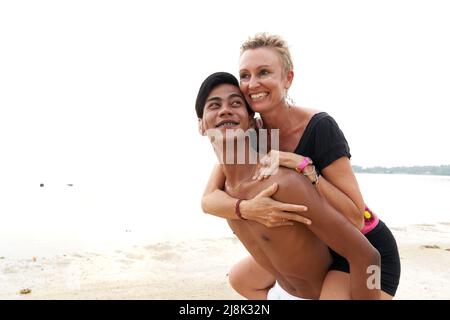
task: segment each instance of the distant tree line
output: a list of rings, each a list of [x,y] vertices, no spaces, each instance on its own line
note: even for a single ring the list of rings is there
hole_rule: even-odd
[[[397,167],[381,167],[379,166],[366,168],[358,165],[352,165],[354,172],[359,173],[373,173],[396,174],[406,174],[429,175],[450,175],[450,165],[430,166],[423,166],[401,167],[403,166]]]

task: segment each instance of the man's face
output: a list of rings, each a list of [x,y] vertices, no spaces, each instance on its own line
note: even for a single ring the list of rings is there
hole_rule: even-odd
[[[250,120],[244,98],[238,87],[230,84],[221,84],[214,88],[210,93],[206,99],[202,122],[203,130],[215,129],[220,130],[223,135],[225,135],[226,130],[234,130],[238,129],[247,130],[250,125]]]

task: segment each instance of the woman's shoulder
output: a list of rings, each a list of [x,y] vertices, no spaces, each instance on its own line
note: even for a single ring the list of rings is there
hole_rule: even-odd
[[[303,122],[304,128],[314,129],[319,124],[327,125],[328,124],[332,124],[336,121],[326,112],[318,109],[302,107],[297,107],[297,115],[300,120],[299,121]]]
[[[295,122],[296,122],[297,128],[298,130],[303,131],[308,125],[315,115],[321,113],[321,111],[316,109],[299,106],[297,106],[291,111],[293,111],[292,115]]]
[[[315,115],[324,112],[322,111],[314,108],[299,106],[296,107],[296,108],[298,115],[304,119],[309,119],[313,117]]]

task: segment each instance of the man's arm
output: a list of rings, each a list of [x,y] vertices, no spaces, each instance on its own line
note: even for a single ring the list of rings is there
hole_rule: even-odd
[[[376,266],[380,267],[380,256],[378,252],[370,243],[365,236],[323,198],[319,195],[317,191],[307,178],[295,172],[288,170],[280,170],[278,174],[279,186],[278,192],[272,197],[278,201],[302,204],[308,206],[308,210],[302,214],[306,217],[310,219],[314,222],[308,226],[311,231],[328,246],[341,255],[346,258],[350,265],[351,293],[353,299],[378,299],[380,296],[380,288],[376,289],[372,289],[368,287],[368,278],[372,275],[368,273],[369,266]]]
[[[297,205],[286,203],[280,203],[270,198],[277,190],[277,186],[273,185],[263,191],[252,199],[242,201],[240,205],[240,212],[244,218],[258,222],[268,227],[273,227],[291,225],[293,221],[304,223],[310,222],[298,213],[303,213],[306,208],[301,205]],[[201,201],[201,205],[204,212],[209,214],[228,219],[239,219],[235,213],[235,207],[237,199],[230,196],[224,191],[225,180],[225,176],[220,165],[216,165],[210,177],[206,187]],[[268,214],[269,213],[280,219],[272,222],[273,216]],[[280,220],[285,218],[287,221]]]

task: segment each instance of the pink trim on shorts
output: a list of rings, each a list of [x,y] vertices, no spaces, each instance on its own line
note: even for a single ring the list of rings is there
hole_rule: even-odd
[[[378,224],[379,222],[379,220],[378,216],[373,213],[367,206],[365,206],[365,210],[369,212],[371,216],[368,220],[365,216],[364,221],[365,225],[364,226],[361,230],[361,233],[365,235],[366,234],[373,230]]]

